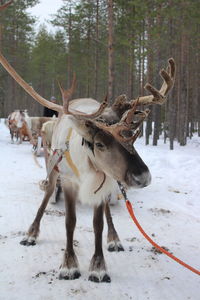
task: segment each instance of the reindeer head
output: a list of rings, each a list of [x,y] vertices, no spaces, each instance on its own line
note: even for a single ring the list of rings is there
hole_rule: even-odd
[[[68,110],[69,118],[71,121],[73,127],[82,137],[84,150],[87,151],[88,156],[94,168],[108,176],[111,177],[127,186],[142,187],[146,186],[150,183],[151,177],[147,167],[139,156],[134,148],[133,143],[139,133],[138,127],[141,120],[137,120],[139,113],[141,118],[146,117],[146,112],[135,111],[136,107],[135,104],[127,115],[127,111],[121,114],[115,112],[112,107],[108,108],[106,107],[107,103],[107,99],[106,99],[101,105],[98,111],[92,114],[85,114],[78,112],[71,112],[70,107]],[[129,114],[135,114],[135,118],[128,125],[125,115],[129,117]],[[119,97],[114,101],[118,101]]]

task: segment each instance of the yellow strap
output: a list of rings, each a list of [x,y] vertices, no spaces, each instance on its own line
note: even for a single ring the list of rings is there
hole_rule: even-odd
[[[67,149],[64,153],[66,159],[68,163],[74,174],[78,177],[80,176],[79,173],[78,169],[77,169],[72,160],[71,157],[69,150],[69,143],[72,133],[72,128],[70,128],[68,134],[66,141],[66,143],[68,146],[67,145]]]

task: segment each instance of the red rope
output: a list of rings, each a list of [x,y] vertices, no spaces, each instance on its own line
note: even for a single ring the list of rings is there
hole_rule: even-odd
[[[176,257],[172,254],[168,252],[168,251],[161,247],[152,240],[146,233],[140,225],[135,216],[134,213],[132,205],[129,200],[126,200],[126,205],[130,215],[134,222],[138,228],[139,230],[146,239],[156,248],[160,251],[168,256],[172,259],[186,268],[190,270],[198,275],[200,275],[200,271],[192,267]]]

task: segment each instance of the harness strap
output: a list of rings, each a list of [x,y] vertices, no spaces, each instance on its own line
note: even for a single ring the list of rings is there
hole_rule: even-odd
[[[67,136],[66,143],[66,149],[64,153],[64,155],[66,159],[68,164],[72,170],[74,174],[78,177],[80,177],[80,176],[79,172],[77,168],[73,162],[71,158],[71,156],[69,150],[69,143],[72,133],[72,128],[70,128]]]
[[[59,172],[57,164],[62,160],[62,151],[61,151],[57,149],[53,151],[53,155],[50,158],[47,164],[47,177],[48,179],[50,175],[52,171],[53,170],[54,170],[58,172]]]

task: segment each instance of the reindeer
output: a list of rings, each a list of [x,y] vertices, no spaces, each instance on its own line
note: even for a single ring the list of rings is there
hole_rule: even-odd
[[[18,138],[20,138],[19,143],[23,143],[21,142],[27,137],[33,143],[32,135],[28,125],[27,122],[29,118],[28,114],[26,110],[16,110],[10,114],[7,119],[7,124],[10,131],[11,138],[11,142],[14,143],[14,136],[18,142]]]
[[[41,138],[41,134],[42,126],[45,122],[56,119],[57,118],[45,117],[29,117],[27,110],[16,110],[10,114],[9,115],[6,121],[6,123],[10,131],[11,138],[11,142],[14,143],[14,136],[18,142],[19,137],[20,138],[19,142],[20,144],[25,140],[29,140],[30,142],[33,146],[33,148],[35,155],[40,155],[42,141]]]
[[[21,144],[23,140],[29,140],[33,146],[35,153],[40,152],[40,147],[38,147],[39,142],[38,141],[40,137],[41,139],[41,133],[42,125],[46,122],[53,119],[54,118],[46,117],[30,117],[27,112],[27,110],[16,110],[10,114],[7,119],[7,124],[10,131],[11,138],[12,144],[14,141],[14,137],[15,137],[17,141],[19,137],[20,139],[19,143]]]
[[[161,69],[160,74],[163,79],[163,83],[159,91],[148,83],[144,87],[152,94],[147,96],[139,97],[128,102],[125,95],[118,96],[112,106],[108,107],[106,98],[101,105],[96,100],[88,98],[77,99],[69,101],[75,87],[75,77],[70,90],[65,90],[60,86],[63,102],[63,106],[50,102],[42,97],[20,77],[0,53],[0,61],[3,66],[18,83],[37,101],[44,106],[57,111],[61,114],[54,128],[51,145],[53,152],[49,157],[49,162],[53,161],[55,156],[59,157],[48,173],[48,182],[44,197],[34,220],[21,244],[27,246],[36,244],[36,240],[39,234],[40,222],[55,186],[59,174],[65,198],[66,216],[66,229],[67,237],[66,248],[60,272],[59,279],[71,280],[79,278],[81,274],[79,268],[78,260],[73,247],[73,238],[76,222],[76,205],[77,199],[94,207],[93,222],[95,241],[95,251],[90,263],[90,270],[89,280],[96,282],[110,282],[111,280],[107,270],[102,247],[103,215],[105,211],[108,228],[108,234],[107,238],[109,251],[124,251],[112,221],[109,206],[109,198],[116,189],[117,185],[127,188],[143,188],[149,185],[151,181],[150,171],[139,155],[134,147],[134,143],[140,133],[139,127],[148,115],[149,110],[141,111],[136,109],[139,105],[162,104],[166,101],[167,95],[173,86],[175,78],[175,63],[172,58],[168,60],[167,70]]]
[[[33,145],[34,155],[39,156],[41,153],[42,141],[42,137],[41,133],[43,124],[49,121],[56,119],[57,118],[45,117],[30,117],[29,122],[29,127],[31,130],[32,135],[33,139]]]
[[[128,102],[125,95],[118,96],[112,106],[108,107],[106,98],[101,105],[95,100],[86,98],[69,101],[75,86],[74,79],[70,90],[64,90],[60,84],[63,102],[63,106],[52,103],[39,95],[19,76],[2,55],[0,55],[0,62],[13,77],[33,98],[44,106],[54,109],[62,114],[55,125],[52,138],[52,147],[54,151],[50,157],[52,161],[55,153],[59,158],[49,174],[49,178],[44,197],[34,220],[21,244],[26,246],[35,245],[39,232],[40,222],[46,207],[54,189],[58,175],[60,175],[63,192],[65,197],[67,242],[59,278],[68,280],[79,278],[81,274],[79,268],[78,260],[73,247],[73,237],[76,224],[76,200],[92,205],[94,209],[93,222],[95,241],[95,247],[94,254],[91,260],[89,270],[89,280],[96,282],[110,282],[111,280],[107,270],[102,247],[103,215],[105,210],[108,227],[108,250],[113,251],[124,250],[113,224],[109,207],[109,196],[117,189],[117,184],[122,185],[127,189],[132,188],[143,188],[149,185],[151,181],[150,171],[139,155],[134,147],[134,143],[140,132],[139,127],[148,115],[149,110],[141,111],[136,109],[139,105],[164,104],[167,95],[173,86],[175,77],[175,64],[173,59],[169,59],[168,69],[161,69],[160,75],[163,79],[163,83],[159,91],[148,83],[145,87],[152,95],[139,97]]]

